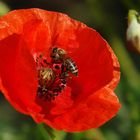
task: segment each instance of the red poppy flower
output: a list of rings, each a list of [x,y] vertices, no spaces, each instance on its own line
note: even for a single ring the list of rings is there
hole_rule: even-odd
[[[39,9],[27,9],[25,10],[15,10],[0,18],[0,79],[1,77],[0,87],[6,99],[11,103],[14,108],[20,112],[31,116],[38,123],[42,122],[54,128],[71,132],[82,131],[92,128],[98,127],[110,119],[116,114],[120,107],[120,105],[117,97],[113,91],[119,80],[120,74],[118,61],[112,50],[105,40],[101,37],[99,33],[83,24],[70,18],[66,15],[61,13],[47,11]],[[54,69],[54,64],[50,56],[51,52],[54,47],[64,50],[68,59],[70,58],[74,68],[78,70],[78,76],[76,76],[70,71],[70,67],[67,69],[66,65],[61,61],[57,67],[59,70]],[[66,77],[62,80],[66,80],[65,86],[58,91],[56,97],[52,92],[54,87],[58,87],[58,85],[62,84],[60,74],[64,74],[64,70],[70,76]],[[46,80],[49,72],[51,78]],[[55,97],[48,100],[49,95]],[[56,74],[51,75],[51,71]],[[64,67],[63,71],[61,65],[65,66]],[[42,89],[38,89],[40,85]],[[42,97],[38,96],[40,93]]]

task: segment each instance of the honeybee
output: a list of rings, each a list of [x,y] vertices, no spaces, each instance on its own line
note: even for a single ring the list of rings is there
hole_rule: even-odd
[[[50,55],[52,59],[52,62],[55,63],[62,63],[62,74],[68,75],[68,72],[72,73],[75,77],[76,76],[78,75],[78,69],[76,63],[68,56],[66,51],[60,48],[54,47],[51,52],[51,55]]]

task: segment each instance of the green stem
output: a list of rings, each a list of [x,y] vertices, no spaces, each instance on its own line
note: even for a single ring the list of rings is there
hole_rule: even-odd
[[[117,38],[113,37],[115,38],[112,40],[112,44],[113,48],[117,55],[120,63],[122,72],[125,77],[126,78],[128,83],[134,90],[138,91],[140,86],[140,76],[134,64],[126,50],[125,46],[122,41],[119,38],[115,37]]]
[[[53,130],[48,126],[43,125],[45,124],[38,124],[37,126],[40,132],[44,139],[45,140],[54,140],[55,136],[53,134]]]

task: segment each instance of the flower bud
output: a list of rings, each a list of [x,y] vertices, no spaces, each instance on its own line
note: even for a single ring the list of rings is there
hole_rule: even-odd
[[[127,42],[127,46],[129,49],[134,51],[140,53],[140,16],[138,12],[134,10],[129,10],[128,15],[128,25],[126,35]]]

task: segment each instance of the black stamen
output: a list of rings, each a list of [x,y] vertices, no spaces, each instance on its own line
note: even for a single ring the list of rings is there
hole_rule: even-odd
[[[59,65],[55,65],[55,69],[60,69],[60,66]]]

